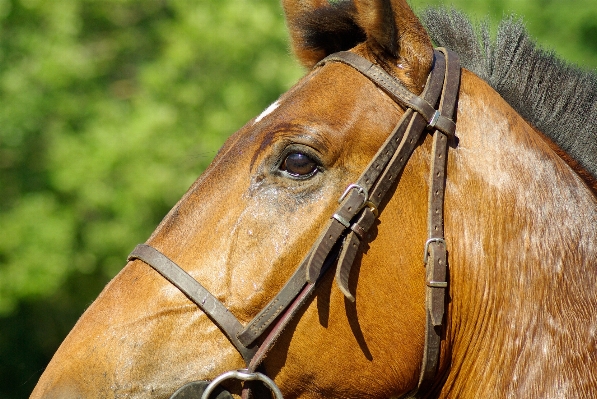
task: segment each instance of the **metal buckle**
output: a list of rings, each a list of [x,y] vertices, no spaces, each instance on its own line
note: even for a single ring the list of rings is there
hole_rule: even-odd
[[[258,380],[263,382],[273,393],[275,399],[283,399],[282,393],[273,380],[261,373],[257,372],[251,372],[247,369],[241,369],[226,372],[215,378],[205,389],[200,399],[209,399],[210,394],[214,391],[215,388],[225,380],[233,378],[243,381],[254,381]]]
[[[424,251],[424,263],[427,264],[428,262],[429,252],[429,245],[434,242],[445,244],[443,245],[446,246],[446,243],[444,239],[442,238],[431,238],[426,241]]]
[[[367,189],[356,184],[350,184],[346,189],[338,201],[340,204],[348,195],[351,189],[357,189],[359,193],[364,194],[364,198],[363,203],[359,206],[358,211],[359,211],[365,207],[371,208],[370,209],[377,219],[379,215],[379,211],[377,207],[369,200],[369,195]],[[335,219],[347,228],[351,227],[350,226],[350,221],[347,220],[339,214],[335,214],[331,217]]]
[[[364,204],[364,206],[370,208],[371,211],[377,219],[379,216],[379,211],[377,207],[370,201],[366,201]]]
[[[342,202],[353,188],[357,189],[359,193],[364,193],[365,198],[363,201],[363,205],[361,205],[361,207],[366,204],[369,200],[369,195],[367,189],[366,189],[362,187],[357,184],[350,184],[342,195],[338,201],[340,203]]]
[[[350,184],[337,202],[341,203],[345,199],[349,192],[353,189],[357,189],[359,193],[364,194],[364,199],[362,204],[360,205],[359,210],[364,207],[368,207],[377,218],[379,215],[379,211],[377,207],[369,200],[369,194],[366,188],[362,187],[357,184]],[[339,220],[341,223],[343,221]]]

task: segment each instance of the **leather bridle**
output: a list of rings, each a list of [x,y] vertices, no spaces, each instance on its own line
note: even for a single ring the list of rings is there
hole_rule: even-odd
[[[317,64],[316,69],[330,62],[338,62],[351,66],[372,81],[396,102],[406,108],[404,115],[356,182],[348,187],[340,199],[339,206],[298,268],[278,294],[244,327],[220,301],[180,267],[156,249],[146,244],[139,244],[128,257],[129,261],[139,259],[151,266],[193,301],[220,329],[240,353],[247,365],[246,369],[226,373],[216,378],[204,391],[201,397],[206,399],[220,382],[230,377],[246,381],[261,380],[269,387],[277,398],[281,398],[281,393],[271,379],[256,370],[286,326],[310,296],[329,267],[337,260],[336,279],[339,288],[350,301],[356,300],[347,287],[350,271],[361,242],[366,239],[366,234],[376,219],[381,202],[398,178],[406,163],[426,130],[433,131],[433,140],[428,215],[428,239],[424,247],[424,259],[426,266],[426,320],[424,353],[418,387],[408,395],[415,397],[431,389],[438,369],[447,289],[447,250],[444,238],[443,215],[448,138],[454,136],[456,127],[453,121],[460,81],[460,66],[458,56],[447,49],[439,48],[434,51],[434,64],[421,98],[410,92],[395,78],[376,65],[362,57],[350,52],[341,52],[330,55]],[[243,397],[248,397],[248,389],[243,389]]]

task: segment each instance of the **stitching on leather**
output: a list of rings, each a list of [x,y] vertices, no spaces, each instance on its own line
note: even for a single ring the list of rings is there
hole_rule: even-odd
[[[279,306],[273,313],[265,322],[261,323],[259,320],[260,320],[264,317],[267,312],[264,312],[260,318],[256,324],[259,324],[259,328],[255,325],[251,326],[251,331],[254,333],[258,333],[267,327],[271,322],[274,319],[279,315],[284,308],[284,306]],[[267,310],[271,309],[271,307]]]
[[[245,333],[251,332],[256,333],[263,330],[263,324],[258,329],[256,326],[261,323],[261,320],[275,307],[279,301],[279,298],[275,298],[275,300],[265,308],[264,308],[262,312],[250,323],[249,330],[244,332]],[[278,308],[274,313],[274,315],[279,314],[281,310],[279,306]],[[268,320],[269,321],[271,320],[271,316]]]

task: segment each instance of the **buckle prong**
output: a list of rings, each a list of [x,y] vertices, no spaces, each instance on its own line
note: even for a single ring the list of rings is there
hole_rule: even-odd
[[[363,204],[367,203],[369,199],[369,195],[367,189],[358,185],[359,184],[350,184],[342,195],[338,201],[340,203],[344,200],[351,190],[356,188],[357,189],[359,193],[364,194],[365,198],[363,202]]]
[[[424,263],[426,264],[428,263],[429,251],[429,245],[434,242],[445,244],[443,245],[446,246],[446,243],[444,239],[442,238],[431,238],[427,240],[425,244],[424,255]]]

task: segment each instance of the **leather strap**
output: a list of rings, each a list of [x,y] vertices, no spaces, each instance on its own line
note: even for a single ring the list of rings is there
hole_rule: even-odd
[[[447,137],[455,133],[455,125],[452,119],[459,86],[460,69],[456,55],[444,49],[435,50],[435,62],[422,97],[414,95],[379,67],[361,57],[349,52],[336,53],[321,61],[318,68],[330,62],[340,62],[352,66],[379,86],[394,100],[408,108],[395,128],[355,184],[350,185],[339,201],[340,205],[328,222],[310,251],[284,287],[255,318],[244,327],[225,307],[222,303],[176,264],[158,251],[147,245],[138,245],[129,256],[129,260],[140,259],[154,268],[198,305],[226,335],[241,354],[252,371],[256,369],[285,327],[306,301],[329,266],[335,262],[337,244],[346,233],[336,275],[336,279],[341,290],[351,300],[355,299],[347,288],[350,271],[360,245],[377,216],[379,205],[400,174],[419,141],[426,127],[435,129],[433,172],[434,178],[431,183],[429,227],[430,239],[426,246],[432,266],[427,268],[428,277],[426,343],[419,387],[433,379],[439,359],[439,347],[441,339],[441,324],[445,302],[445,271],[447,255],[443,238],[443,193],[445,185],[445,163],[447,152]],[[254,343],[272,324],[267,336],[258,349]],[[439,112],[434,108],[443,89]],[[442,195],[433,195],[437,190]]]
[[[270,325],[283,311],[299,293],[306,283],[305,276],[306,265],[310,255],[310,252],[289,280],[275,297],[246,325],[238,335],[239,341],[245,345],[251,345]]]
[[[408,108],[396,127],[385,142],[362,174],[354,188],[347,191],[341,199],[342,204],[336,211],[314,244],[309,254],[281,291],[245,328],[238,336],[239,340],[247,345],[255,341],[267,328],[298,293],[305,283],[314,283],[319,278],[324,263],[333,247],[344,233],[346,229],[350,227],[350,222],[366,205],[369,195],[360,188],[370,189],[384,170],[399,146],[403,137],[416,113]],[[386,91],[394,99],[401,99],[403,104],[412,104],[415,96],[402,86],[399,81],[389,84],[394,78],[390,77],[387,73],[367,60],[355,54],[348,52],[338,52],[320,61],[316,67],[320,67],[330,62],[342,62],[356,69],[365,75],[370,69],[376,73],[372,76],[366,75]],[[444,68],[443,63],[434,69],[428,80],[426,91],[430,91],[431,101],[436,102],[442,87]],[[403,167],[408,157],[403,152],[402,156],[395,158],[401,161]],[[409,143],[413,150],[418,140],[418,136]],[[421,129],[417,134],[421,134],[424,127],[416,126]],[[344,270],[347,270],[347,262],[344,262]],[[434,78],[434,73],[442,75]],[[419,103],[425,100],[415,101]],[[396,172],[394,177],[399,176]],[[347,285],[341,284],[343,288]]]
[[[338,261],[338,265],[336,271],[335,279],[340,290],[350,302],[355,302],[355,298],[350,292],[348,285],[351,269],[360,246],[361,242],[366,239],[365,235],[375,222],[376,216],[374,212],[369,208],[365,208],[356,222],[351,226],[351,230],[346,237],[342,247],[343,248]]]
[[[150,265],[171,283],[175,286],[197,305],[226,335],[230,341],[242,355],[243,359],[248,363],[258,349],[246,347],[238,340],[237,335],[243,328],[242,324],[229,311],[222,303],[198,282],[175,263],[156,249],[146,244],[139,244],[128,256],[129,261],[138,259]]]
[[[308,283],[302,292],[273,327],[248,368],[254,370],[269,351],[287,324],[314,290],[319,279],[325,272],[322,268],[324,263],[328,266],[335,258],[330,258],[329,253],[349,227],[350,231],[344,240],[336,274],[336,280],[341,290],[349,300],[355,300],[348,288],[348,280],[353,262],[361,241],[377,217],[377,207],[391,186],[395,182],[417,144],[425,128],[429,124],[417,113],[409,109],[362,174],[358,184],[350,186],[340,199],[340,205],[313,246],[308,261],[306,278]],[[445,79],[445,64],[442,54],[436,53],[435,64],[423,94],[424,102],[430,101],[435,104],[442,90]],[[350,66],[357,56],[351,53],[345,52],[333,55],[323,60],[317,65],[322,66],[328,61],[345,61],[345,55]],[[372,64],[363,58],[361,63],[357,64],[358,69],[365,66],[365,70],[358,70],[368,76]],[[396,90],[395,97],[401,97],[403,92],[409,92],[405,89],[401,91],[399,82],[390,90]],[[374,79],[382,76],[381,71],[389,77],[382,81],[387,82],[392,78],[376,66],[377,70]],[[373,186],[377,196],[370,197],[368,192]],[[350,222],[360,211],[360,216],[354,224]],[[277,297],[270,303],[279,303]]]
[[[348,52],[339,52],[327,57],[318,63],[318,67],[330,62],[341,62],[356,69],[379,86],[396,101],[413,109],[430,109],[434,111],[425,111],[429,116],[428,122],[418,112],[406,111],[396,127],[364,171],[356,184],[349,186],[354,188],[341,198],[341,204],[319,237],[307,268],[307,281],[314,283],[331,248],[339,239],[345,229],[350,227],[350,222],[366,205],[377,209],[389,189],[397,179],[417,144],[426,126],[431,123],[436,111],[429,103],[436,104],[443,86],[445,69],[443,58],[438,52],[434,65],[421,99],[409,91],[396,79],[387,74],[384,70],[358,55]],[[456,129],[454,123],[450,121],[455,128],[447,131],[452,132]],[[343,290],[347,287],[343,284],[339,283]],[[446,119],[440,115],[439,119]],[[371,191],[375,184],[375,191]],[[349,299],[354,298],[350,294]]]
[[[335,53],[325,58],[316,65],[319,66],[335,61],[344,63],[351,66],[356,69],[375,83],[387,93],[395,101],[407,108],[412,109],[423,116],[430,125],[436,116],[434,125],[440,130],[445,131],[449,135],[453,135],[455,131],[455,124],[451,119],[441,115],[436,115],[436,109],[429,103],[428,99],[424,94],[423,98],[417,96],[402,85],[400,81],[394,78],[386,72],[380,67],[372,63],[368,60],[353,53],[345,51]],[[434,68],[435,71],[439,71],[443,74],[442,68]],[[443,81],[439,80],[439,89],[441,90]],[[429,87],[429,80],[426,89],[426,91]],[[436,57],[435,62],[439,59]]]
[[[425,342],[422,367],[417,391],[413,393],[411,397],[417,397],[419,393],[424,393],[432,389],[439,365],[441,340],[443,331],[443,323],[448,286],[447,275],[447,250],[444,235],[444,199],[446,179],[446,165],[448,153],[448,138],[445,133],[438,129],[434,133],[434,138],[432,150],[433,157],[431,165],[429,198],[428,203],[428,239],[425,246],[426,280],[426,319]],[[457,54],[443,48],[438,50],[445,55],[447,66],[444,85],[439,109],[442,114],[451,119],[454,117],[460,82],[461,70]]]

